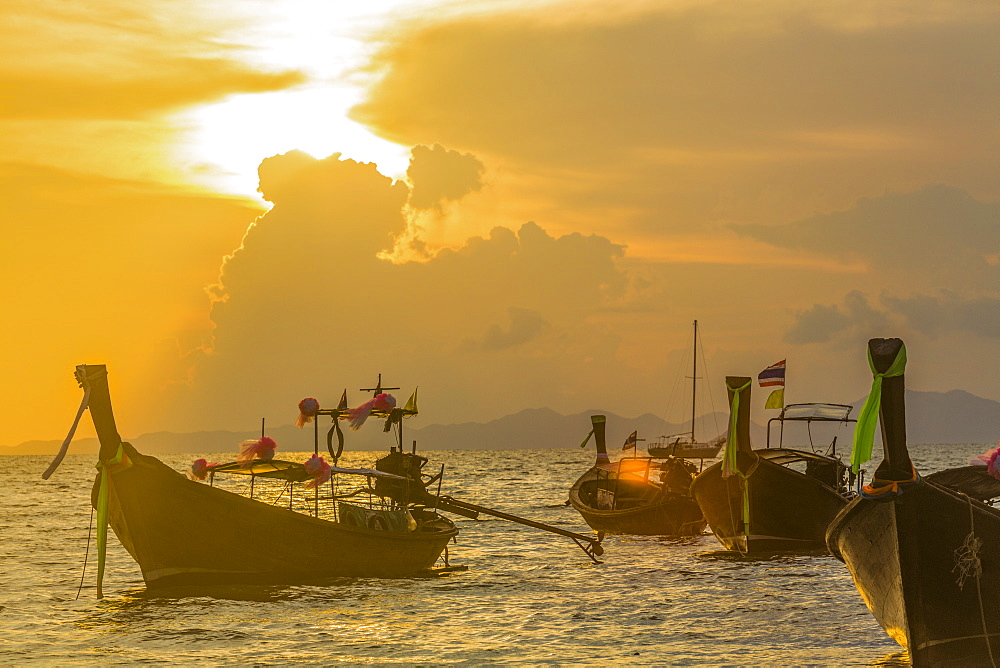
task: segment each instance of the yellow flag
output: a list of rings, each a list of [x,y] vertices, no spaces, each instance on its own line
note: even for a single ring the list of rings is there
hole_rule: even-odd
[[[784,405],[783,400],[783,396],[784,388],[779,388],[771,393],[766,401],[764,408],[767,409],[782,409]]]
[[[403,411],[409,414],[418,414],[417,403],[417,388],[416,388],[404,407]]]

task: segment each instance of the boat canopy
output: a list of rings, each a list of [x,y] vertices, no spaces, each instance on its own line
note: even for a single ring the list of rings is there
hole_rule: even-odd
[[[314,476],[307,472],[304,464],[280,460],[255,460],[245,465],[235,462],[209,467],[210,472],[278,479],[294,482],[302,482],[310,479]],[[405,480],[404,477],[373,469],[361,468],[347,468],[335,466],[330,466],[331,473],[340,474],[358,475]]]
[[[280,479],[293,482],[301,482],[313,478],[311,474],[307,473],[303,464],[281,460],[264,460],[256,459],[244,465],[237,462],[222,464],[208,468],[209,472],[252,476],[257,477]]]
[[[815,453],[799,450],[779,448],[772,448],[770,449],[764,449],[754,450],[754,453],[762,458],[782,466],[801,461],[812,461],[826,463],[833,461],[828,457]]]
[[[791,420],[806,421],[829,421],[854,422],[849,416],[854,407],[849,405],[822,403],[803,403],[801,404],[789,404],[783,408],[780,415],[772,420],[787,421]]]

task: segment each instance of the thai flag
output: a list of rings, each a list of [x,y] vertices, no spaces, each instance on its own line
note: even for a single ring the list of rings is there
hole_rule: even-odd
[[[631,448],[635,448],[637,443],[637,431],[633,431],[628,437],[623,445],[622,449],[623,451]]]
[[[786,359],[771,365],[764,369],[758,376],[758,380],[760,387],[764,387],[779,386],[783,387],[785,383],[785,379]]]

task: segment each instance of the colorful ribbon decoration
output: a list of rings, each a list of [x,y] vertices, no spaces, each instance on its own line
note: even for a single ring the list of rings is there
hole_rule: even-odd
[[[875,429],[877,424],[881,399],[882,380],[886,377],[897,377],[903,375],[907,359],[905,345],[901,345],[900,349],[895,359],[888,369],[883,373],[877,373],[871,355],[871,349],[868,350],[868,361],[874,377],[871,391],[860,413],[855,429],[853,446],[851,456],[851,469],[854,474],[858,474],[862,465],[871,459],[873,447]]]
[[[911,470],[912,474],[910,478],[903,481],[884,481],[877,478],[873,478],[871,484],[863,486],[860,492],[860,496],[866,499],[873,500],[883,498],[890,495],[897,496],[903,493],[903,488],[915,484],[921,480],[911,461]]]
[[[754,471],[759,461],[755,463],[745,475],[738,469],[737,456],[739,445],[737,427],[741,392],[752,384],[752,379],[748,379],[746,383],[736,389],[727,384],[727,389],[733,392],[729,427],[729,431],[723,456],[722,469],[722,477],[727,478],[735,474],[742,479],[742,509],[745,537],[750,535],[750,526],[749,489],[747,479]]]
[[[733,388],[727,384],[727,389],[734,393],[731,405],[731,412],[729,428],[729,432],[723,456],[722,469],[722,477],[726,478],[734,473],[739,473],[736,458],[738,447],[737,423],[738,417],[741,391],[745,389],[751,385],[753,379],[749,379],[746,383],[738,388]]]
[[[102,584],[105,570],[108,517],[109,477],[112,472],[131,465],[120,443],[115,455],[106,461],[98,461],[97,468],[101,478],[96,512],[98,528],[97,537],[98,563],[97,588],[97,598],[103,598]]]

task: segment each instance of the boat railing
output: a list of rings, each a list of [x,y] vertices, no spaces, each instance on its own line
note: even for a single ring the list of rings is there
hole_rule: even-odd
[[[650,475],[656,463],[656,470],[659,470],[659,463],[650,457],[639,456],[634,453],[630,456],[623,456],[616,463],[613,468],[597,468],[597,489],[609,492],[611,497],[611,510],[617,510],[620,487],[620,482],[624,476],[634,477],[634,481],[648,484],[655,481],[650,481]],[[629,465],[627,469],[625,467],[626,463],[634,463]],[[612,482],[612,474],[614,474],[614,478]]]
[[[209,484],[259,502],[281,507],[317,518],[336,522],[341,520],[339,513],[339,502],[344,501],[373,510],[401,510],[404,505],[375,493],[373,476],[332,474],[329,482],[316,488],[310,488],[299,482],[277,478],[270,478],[250,473],[243,475],[219,475],[212,470],[209,480]]]

